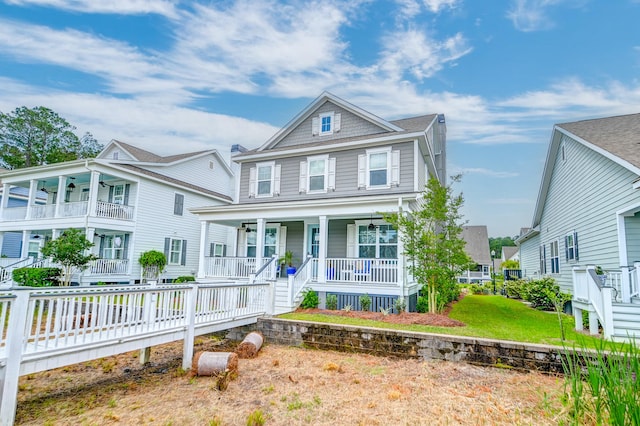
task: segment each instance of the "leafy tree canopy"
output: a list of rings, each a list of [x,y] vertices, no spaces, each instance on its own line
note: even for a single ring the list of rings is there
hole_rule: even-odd
[[[385,215],[385,219],[401,231],[404,253],[408,259],[408,267],[413,276],[422,286],[422,292],[426,297],[429,312],[438,312],[449,302],[458,297],[456,281],[457,275],[469,265],[470,260],[465,251],[465,242],[462,237],[463,220],[460,211],[464,201],[462,195],[453,195],[451,186],[444,186],[435,178],[430,178],[425,188],[423,201],[418,209],[407,215],[391,214]],[[459,180],[459,177],[453,177],[454,182]]]
[[[103,148],[90,133],[86,133],[80,138],[73,132],[77,129],[52,110],[42,106],[31,109],[23,106],[16,109],[10,113],[0,113],[0,166],[9,169],[13,169],[43,165],[78,159],[95,157]]]
[[[85,254],[94,244],[87,240],[83,231],[74,228],[65,230],[57,239],[47,241],[43,246],[41,250],[42,255],[46,257],[50,257],[53,261],[63,266],[64,270],[64,285],[69,285],[74,268],[85,269],[91,261],[98,257],[93,254]]]
[[[490,251],[495,251],[496,258],[500,258],[502,251],[502,246],[515,246],[515,238],[507,236],[505,237],[490,237],[489,239]]]

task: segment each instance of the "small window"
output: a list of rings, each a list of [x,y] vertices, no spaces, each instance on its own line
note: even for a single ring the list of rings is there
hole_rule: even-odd
[[[114,151],[112,155],[112,159],[117,160],[119,159],[119,151]]]
[[[560,273],[559,268],[559,244],[557,240],[556,241],[552,241],[550,244],[550,253],[551,273],[554,274],[558,274]]]
[[[383,150],[371,150],[367,151],[367,187],[377,187],[388,186],[389,182],[389,163],[390,149],[385,149]]]
[[[214,168],[214,161],[209,161],[209,169],[213,170]]]
[[[174,204],[174,215],[178,215],[181,216],[183,215],[184,203],[184,195],[175,193]]]
[[[210,257],[223,257],[225,253],[225,245],[220,243],[211,243],[210,248]]]
[[[88,201],[90,189],[88,188],[82,188],[80,196],[80,201]]]
[[[112,199],[112,203],[117,204],[124,204],[125,194],[125,189],[124,185],[120,184],[122,185],[117,185],[113,186]]]
[[[320,133],[321,135],[333,133],[333,129],[332,125],[333,119],[333,113],[329,113],[331,114],[324,114],[320,115]]]

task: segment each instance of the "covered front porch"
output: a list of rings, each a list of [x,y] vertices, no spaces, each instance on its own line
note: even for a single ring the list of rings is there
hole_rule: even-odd
[[[409,212],[409,201],[395,196],[372,200],[360,198],[345,199],[330,205],[316,201],[309,201],[286,203],[252,204],[192,209],[201,219],[201,238],[198,280],[249,279],[268,263],[274,267],[273,279],[285,284],[297,294],[305,288],[310,288],[321,293],[358,294],[378,294],[393,297],[407,297],[418,292],[411,276],[407,274],[400,232],[382,219],[382,212]],[[206,239],[209,226],[213,223],[235,227],[237,231],[235,245],[224,255]],[[279,261],[287,250],[292,253],[295,272]]]

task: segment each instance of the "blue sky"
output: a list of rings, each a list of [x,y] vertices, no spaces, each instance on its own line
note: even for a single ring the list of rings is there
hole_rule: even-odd
[[[90,132],[103,144],[115,138],[164,155],[214,147],[226,154],[234,142],[253,148],[260,145],[325,89],[387,120],[431,113],[444,113],[448,121],[448,173],[462,173],[463,182],[455,187],[465,196],[465,216],[471,225],[488,225],[490,236],[516,235],[521,227],[530,225],[553,124],[582,119],[640,112],[640,0],[519,0],[491,1],[452,0],[340,1],[211,1],[190,2],[174,0],[0,0],[0,111],[9,112],[20,106],[51,108],[77,127],[79,133]]]

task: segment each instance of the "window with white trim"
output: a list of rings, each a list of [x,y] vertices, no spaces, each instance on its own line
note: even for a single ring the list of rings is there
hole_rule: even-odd
[[[358,258],[378,258],[397,259],[397,231],[391,224],[380,224],[370,229],[369,224],[362,224],[357,227]]]
[[[124,204],[125,192],[125,186],[122,184],[118,185],[114,185],[113,188],[113,193],[111,202],[115,204]]]
[[[322,113],[312,118],[312,136],[319,136],[330,135],[340,131],[341,123],[341,114],[331,111]]]
[[[278,246],[278,231],[279,227],[265,227],[264,250],[264,257],[270,257],[276,254]]]
[[[273,164],[263,164],[257,166],[257,196],[272,196]]]
[[[359,155],[358,162],[358,187],[361,188],[371,189],[388,188],[392,186],[398,186],[400,177],[399,172],[400,154],[400,150],[392,150],[390,146],[385,148],[366,150],[366,153]]]
[[[308,159],[308,192],[326,192],[327,168],[327,156],[322,157],[313,157]]]
[[[209,256],[212,257],[223,257],[224,255],[225,249],[225,245],[220,243],[210,243],[210,251]]]
[[[281,165],[271,162],[257,163],[256,166],[249,169],[249,197],[270,197],[274,195],[279,195],[280,191],[280,185]]]
[[[556,274],[560,273],[559,268],[559,242],[557,240],[550,242],[550,256],[551,272],[552,274]]]
[[[249,257],[255,258],[256,256],[257,242],[257,233],[255,229],[251,229],[251,231],[246,233],[246,256]]]
[[[546,263],[546,247],[544,244],[539,246],[539,258],[540,274],[546,274],[547,270]]]
[[[578,236],[576,231],[565,236],[565,253],[567,261],[579,261],[578,250]]]
[[[333,120],[333,113],[328,113],[324,114],[320,114],[320,135],[332,134],[333,132],[333,126],[332,128]]]
[[[102,252],[101,257],[105,259],[123,259],[124,253],[124,244],[125,238],[123,234],[121,235],[105,235],[101,244],[102,248]]]
[[[179,265],[181,264],[183,248],[183,239],[176,239],[170,238],[169,251],[167,262],[171,265]]]

